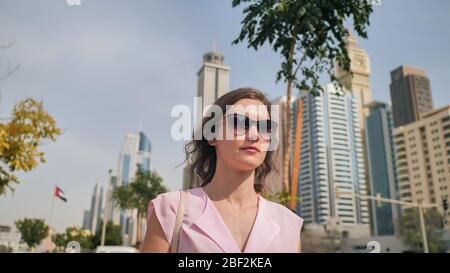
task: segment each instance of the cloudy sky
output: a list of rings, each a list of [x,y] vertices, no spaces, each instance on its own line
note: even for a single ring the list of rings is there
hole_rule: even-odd
[[[64,131],[57,142],[44,146],[48,162],[30,173],[20,174],[21,184],[15,187],[15,193],[0,197],[0,225],[13,225],[14,221],[24,217],[49,219],[52,193],[55,183],[61,187],[69,200],[67,204],[57,201],[55,205],[53,224],[59,232],[72,225],[82,225],[83,210],[89,208],[94,183],[106,184],[108,170],[117,168],[118,154],[127,133],[137,132],[140,126],[152,141],[152,168],[158,171],[171,191],[181,188],[181,168],[175,168],[183,159],[183,142],[175,142],[170,135],[170,128],[175,119],[169,115],[173,105],[182,104],[192,106],[196,92],[196,74],[202,63],[202,55],[212,49],[212,40],[216,41],[217,49],[225,54],[225,62],[231,69],[230,89],[247,86],[257,87],[274,98],[285,93],[285,85],[275,83],[275,75],[281,59],[267,48],[256,52],[243,45],[231,46],[231,41],[238,36],[242,18],[241,9],[232,9],[230,0],[81,0],[81,6],[68,6],[64,0],[0,0],[0,45],[15,39],[15,44],[12,48],[0,51],[0,74],[5,71],[8,62],[22,65],[13,76],[0,83],[0,117],[8,117],[14,104],[27,96],[43,101],[45,107]],[[390,101],[389,89],[390,71],[402,64],[407,64],[424,69],[431,80],[435,107],[443,106],[450,103],[448,80],[450,76],[450,15],[450,0],[382,0],[382,6],[376,6],[369,31],[369,40],[360,40],[360,45],[370,54],[373,74],[371,80],[374,99]]]

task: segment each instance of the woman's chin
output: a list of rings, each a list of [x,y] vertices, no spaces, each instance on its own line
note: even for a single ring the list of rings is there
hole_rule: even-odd
[[[238,162],[239,169],[243,171],[249,171],[254,170],[260,166],[261,164],[261,162],[257,160],[253,159],[240,159]]]

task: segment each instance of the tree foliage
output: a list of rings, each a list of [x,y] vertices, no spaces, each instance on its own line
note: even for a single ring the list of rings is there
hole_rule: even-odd
[[[122,245],[123,242],[121,233],[121,229],[119,225],[114,225],[112,221],[108,221],[105,228],[105,245],[108,246],[118,246]],[[92,238],[92,243],[93,249],[102,244],[101,243],[103,222],[101,222],[95,234]]]
[[[322,73],[327,72],[331,82],[341,86],[335,75],[335,60],[345,71],[350,72],[350,60],[347,49],[346,38],[350,35],[346,25],[347,20],[352,20],[355,31],[360,37],[367,38],[370,14],[374,11],[369,1],[316,0],[232,0],[233,8],[242,4],[247,4],[243,12],[246,16],[241,23],[242,27],[239,37],[233,41],[233,45],[246,40],[249,48],[258,49],[267,43],[272,47],[273,51],[281,54],[283,60],[279,71],[276,76],[277,80],[292,81],[295,87],[301,90],[307,90],[318,96],[318,90],[324,90],[318,80]],[[298,71],[302,77],[297,77]]]
[[[423,252],[423,241],[422,237],[419,213],[417,209],[407,209],[403,214],[398,223],[400,235],[406,245],[407,244],[414,251]],[[429,209],[424,212],[425,231],[426,230],[429,252],[445,252],[445,246],[443,240],[443,216],[439,212],[434,209]]]
[[[48,236],[49,228],[42,219],[32,219],[24,218],[23,220],[19,220],[14,223],[21,234],[21,240],[27,244],[30,248],[34,248],[38,246],[41,242],[44,239]]]
[[[137,209],[138,215],[138,231],[137,229],[138,236],[137,241],[140,242],[140,233],[141,219],[146,215],[149,202],[161,193],[167,192],[167,188],[163,184],[162,177],[155,171],[137,171],[134,181],[126,185],[115,188],[112,195],[112,199],[115,201],[116,205],[122,209]]]
[[[30,171],[37,167],[39,163],[45,163],[44,152],[39,150],[40,146],[50,141],[55,141],[57,136],[61,134],[60,130],[56,125],[55,119],[44,110],[43,103],[28,97],[14,106],[10,120],[6,122],[0,122],[0,195],[5,194],[7,189],[14,190],[12,183],[20,183],[15,174],[18,171]]]

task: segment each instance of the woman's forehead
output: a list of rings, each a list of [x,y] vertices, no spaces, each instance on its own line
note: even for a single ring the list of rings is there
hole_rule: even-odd
[[[252,99],[243,99],[233,104],[235,105],[227,105],[226,110],[226,114],[240,114],[248,116],[249,118],[258,119],[268,119],[269,117],[269,113],[267,109],[267,105],[263,104],[261,101]]]

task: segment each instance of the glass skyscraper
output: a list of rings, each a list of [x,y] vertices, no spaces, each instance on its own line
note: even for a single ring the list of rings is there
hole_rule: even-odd
[[[393,116],[391,108],[389,104],[378,102],[373,102],[368,105],[370,110],[369,116],[366,119],[366,132],[369,172],[369,180],[371,195],[375,195],[380,194],[381,197],[393,199],[398,199],[397,192],[397,180],[395,158],[394,133],[394,127]],[[371,201],[372,221],[373,236],[391,235],[395,235],[394,219],[398,217],[398,213],[397,206],[385,203],[378,204],[374,201]]]
[[[341,227],[351,237],[363,237],[369,235],[369,217],[368,202],[355,197],[352,192],[367,194],[362,142],[359,124],[359,118],[356,99],[349,91],[337,97],[334,85],[330,84],[325,87],[325,92],[320,96],[315,97],[306,92],[300,93],[295,105],[293,125],[295,134],[293,173],[296,177],[292,177],[293,183],[297,183],[297,191],[302,200],[297,203],[296,212],[305,219],[305,224],[324,224],[332,218],[338,220]]]
[[[119,161],[116,175],[110,177],[111,182],[110,183],[113,187],[127,185],[133,182],[135,176],[138,171],[149,171],[151,162],[151,143],[148,137],[142,132],[137,133],[139,134],[128,134],[126,137],[119,156]],[[112,220],[116,224],[120,224],[122,229],[122,233],[125,245],[132,245],[136,243],[137,235],[137,211],[133,210],[130,211],[117,209],[109,198],[111,190],[110,189],[108,196],[109,204],[105,205],[109,210],[106,216],[111,217],[107,220]],[[141,231],[146,229],[141,228]]]

